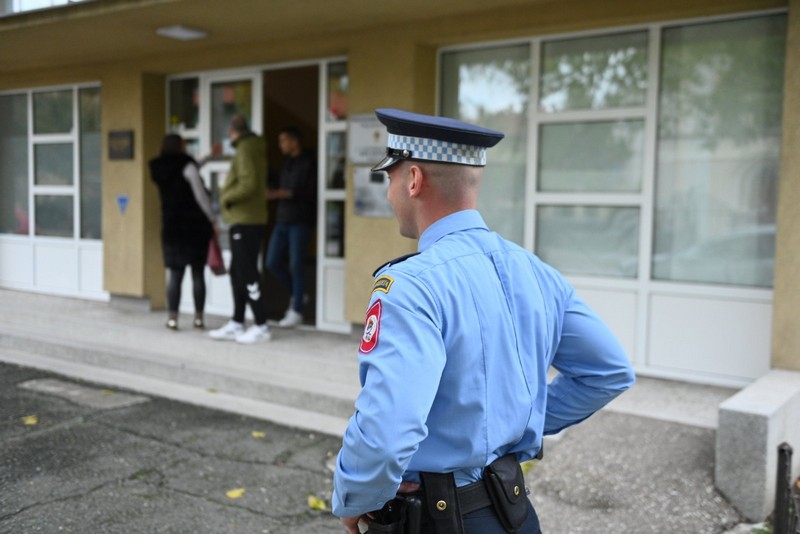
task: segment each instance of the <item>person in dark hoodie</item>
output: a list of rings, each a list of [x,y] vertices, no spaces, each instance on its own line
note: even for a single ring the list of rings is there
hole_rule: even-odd
[[[165,266],[169,271],[167,294],[169,316],[166,325],[169,329],[178,330],[178,314],[183,276],[187,266],[191,266],[195,309],[193,326],[200,329],[204,327],[203,316],[206,294],[204,272],[210,240],[214,232],[214,217],[209,197],[200,177],[198,163],[186,153],[184,140],[178,134],[168,134],[163,139],[159,156],[149,161],[151,177],[158,187],[161,201],[162,221],[162,247]]]

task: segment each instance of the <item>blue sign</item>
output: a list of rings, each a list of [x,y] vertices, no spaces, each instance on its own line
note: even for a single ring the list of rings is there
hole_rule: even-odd
[[[121,196],[117,196],[117,201],[119,208],[120,212],[124,215],[128,204],[129,198],[127,195],[119,195]]]

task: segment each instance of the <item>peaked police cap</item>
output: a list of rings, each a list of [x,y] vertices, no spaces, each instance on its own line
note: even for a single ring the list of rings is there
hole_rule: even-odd
[[[387,156],[371,170],[376,171],[386,170],[399,161],[408,159],[465,165],[486,166],[486,149],[494,146],[505,137],[503,133],[450,118],[425,115],[394,109],[376,109],[376,117],[387,127]]]

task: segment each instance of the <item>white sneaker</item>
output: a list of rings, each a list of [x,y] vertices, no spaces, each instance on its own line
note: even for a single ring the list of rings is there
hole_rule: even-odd
[[[209,335],[212,339],[219,340],[228,340],[232,341],[234,340],[245,331],[243,323],[240,323],[230,320],[220,328],[209,331]]]
[[[283,319],[278,322],[278,326],[284,328],[292,328],[303,323],[303,316],[299,313],[293,309],[289,309]]]
[[[271,334],[266,324],[262,325],[253,325],[244,332],[237,335],[235,339],[237,343],[247,344],[251,344],[259,342],[265,342],[271,340]]]

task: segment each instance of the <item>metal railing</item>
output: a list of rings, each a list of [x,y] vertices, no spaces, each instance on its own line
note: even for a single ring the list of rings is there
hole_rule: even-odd
[[[773,518],[773,534],[800,534],[800,488],[795,487],[795,482],[792,478],[792,447],[787,443],[782,443],[778,448],[778,465],[777,474],[775,508]]]

